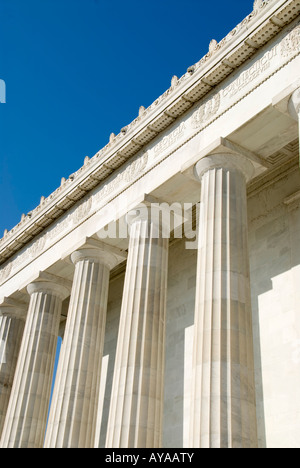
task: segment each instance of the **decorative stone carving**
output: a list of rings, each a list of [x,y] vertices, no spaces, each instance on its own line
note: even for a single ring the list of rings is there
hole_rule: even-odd
[[[176,142],[182,137],[183,137],[186,127],[185,123],[182,122],[179,126],[168,135],[163,138],[154,148],[154,150],[155,156],[159,155],[159,153],[166,149],[170,146],[174,144]]]
[[[77,223],[81,221],[86,217],[90,210],[92,205],[92,199],[90,196],[88,199],[81,203],[75,211],[73,215],[73,222],[77,224]]]
[[[194,75],[193,74],[195,71],[195,66],[193,66],[195,65],[191,66],[187,69],[187,73],[190,75]]]
[[[5,266],[4,267],[0,272],[0,283],[2,283],[7,279],[11,272],[13,267],[13,262],[11,261]]]
[[[296,51],[300,49],[300,25],[299,25],[288,34],[282,42],[281,45],[281,55],[284,57],[288,57],[294,54],[295,52]]]
[[[265,2],[263,1],[265,0],[256,0],[254,1],[253,10],[256,11],[262,8],[263,7]]]
[[[139,111],[139,117],[140,117],[144,114],[146,110],[144,106],[140,106]]]
[[[171,86],[172,88],[176,87],[176,86],[178,83],[178,78],[175,74],[172,78],[171,82]]]
[[[107,183],[101,191],[97,194],[95,198],[96,198],[97,202],[104,198],[115,190],[116,190],[125,182],[131,182],[141,173],[142,173],[146,166],[148,161],[148,154],[146,151],[141,157],[136,159],[129,165],[128,165],[124,171],[119,173],[116,177]]]
[[[148,154],[149,153],[145,152],[142,157],[138,158],[131,164],[130,164],[124,172],[124,178],[127,182],[131,182],[135,177],[142,173],[146,166],[148,161]]]
[[[217,48],[218,43],[217,42],[214,38],[213,41],[212,39],[209,45],[209,53],[214,53]]]
[[[221,94],[220,92],[216,94],[216,95],[205,101],[193,115],[192,120],[192,124],[193,128],[198,128],[207,123],[210,119],[216,115],[220,107],[221,99]]]

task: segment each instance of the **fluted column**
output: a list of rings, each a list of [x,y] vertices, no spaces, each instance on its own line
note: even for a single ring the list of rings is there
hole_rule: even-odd
[[[1,440],[0,448],[39,448],[43,447],[51,388],[53,370],[54,366],[57,340],[61,311],[62,302],[69,294],[69,290],[65,287],[55,283],[42,281],[30,284],[27,288],[30,298],[30,303],[18,360],[11,394]]]
[[[248,448],[257,446],[252,324],[250,294],[248,243],[246,182],[253,172],[253,165],[242,156],[231,154],[220,154],[207,157],[199,161],[195,168],[195,175],[201,183],[201,199],[195,313],[195,328],[193,358],[193,382],[191,408],[190,447],[213,448]]]
[[[58,368],[45,443],[45,447],[52,448],[94,448],[97,416],[102,356],[103,352],[107,305],[110,270],[121,260],[118,255],[102,249],[86,248],[73,253],[71,257],[75,266],[75,270],[68,315]]]
[[[168,247],[169,239],[164,236],[159,221],[150,216],[149,209],[145,208],[131,212],[127,219],[131,226],[128,256],[124,287],[112,390],[106,445],[108,447],[139,448],[161,447],[164,373],[164,348],[168,253]]]
[[[1,305],[0,308],[0,438],[2,433],[5,418],[10,396],[18,358],[25,324],[25,318],[27,310],[26,305],[9,300],[8,304]]]

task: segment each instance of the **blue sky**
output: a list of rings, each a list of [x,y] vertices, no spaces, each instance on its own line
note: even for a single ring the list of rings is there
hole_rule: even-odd
[[[182,76],[188,67],[198,61],[207,53],[210,39],[219,41],[252,11],[253,0],[150,0],[0,0],[0,79],[6,82],[6,103],[0,105],[0,238],[5,228],[10,229],[18,223],[23,213],[28,213],[39,204],[41,196],[47,196],[59,186],[62,177],[67,177],[81,167],[85,156],[92,156],[108,142],[110,133],[117,133],[137,116],[140,105],[147,107],[169,87],[173,75]]]

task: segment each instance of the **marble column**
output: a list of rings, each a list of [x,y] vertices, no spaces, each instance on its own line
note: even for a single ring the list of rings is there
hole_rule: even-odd
[[[30,302],[12,389],[11,396],[8,407],[0,445],[1,448],[42,448],[44,440],[54,365],[62,302],[70,293],[69,289],[53,282],[42,281],[31,283],[27,288],[30,298]]]
[[[120,262],[120,256],[103,249],[87,248],[76,251],[70,256],[75,266],[75,270],[66,327],[58,367],[45,444],[45,448],[93,448],[95,443],[95,436],[97,417],[97,406],[99,394],[102,356],[103,352],[110,270]]]
[[[18,358],[25,324],[25,318],[27,311],[26,305],[9,299],[7,303],[2,304],[0,307],[0,438],[2,433],[5,418],[10,396]]]
[[[164,354],[166,299],[168,260],[168,249],[169,239],[162,231],[162,227],[157,216],[150,216],[150,208],[144,208],[132,212],[126,217],[130,225],[130,235],[128,256],[121,310],[119,330],[107,433],[106,447],[136,448],[155,447],[161,447],[164,374]]]
[[[299,88],[294,91],[288,103],[288,111],[290,115],[294,120],[298,121],[299,130],[298,132],[299,142],[300,140],[300,88]],[[299,148],[299,163],[300,161],[300,146]]]
[[[195,167],[196,178],[201,182],[201,199],[195,313],[195,328],[193,358],[193,374],[190,433],[190,448],[253,448],[257,446],[252,320],[250,293],[246,183],[253,173],[253,165],[243,156],[232,154],[219,154],[209,156],[199,161]]]

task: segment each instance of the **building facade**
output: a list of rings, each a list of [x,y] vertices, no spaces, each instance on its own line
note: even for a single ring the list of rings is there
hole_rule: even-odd
[[[211,41],[207,55],[179,78],[173,77],[170,88],[148,108],[141,107],[137,118],[117,135],[112,134],[108,144],[67,179],[62,179],[61,186],[0,239],[0,447],[108,447],[247,448],[300,447],[300,184],[299,161],[300,65],[300,0],[255,0],[252,13],[220,42]],[[47,419],[58,335],[63,338],[48,423]]]

